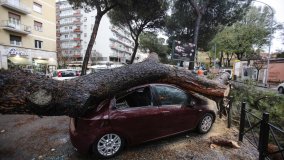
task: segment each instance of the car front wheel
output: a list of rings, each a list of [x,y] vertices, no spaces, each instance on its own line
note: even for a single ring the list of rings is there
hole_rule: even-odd
[[[198,127],[198,132],[203,134],[208,132],[211,128],[213,124],[213,115],[209,113],[207,113],[207,115],[206,113],[200,121]]]
[[[278,90],[279,95],[280,94],[284,93],[284,91],[283,87],[279,87]]]
[[[118,135],[113,133],[109,133],[102,136],[93,146],[93,151],[96,157],[97,156],[103,158],[109,158],[114,156],[118,154],[122,149],[124,145],[124,140]]]

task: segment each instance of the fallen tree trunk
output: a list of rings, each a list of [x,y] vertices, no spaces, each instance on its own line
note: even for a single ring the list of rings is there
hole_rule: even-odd
[[[157,55],[150,55],[148,59],[142,62],[118,68],[101,71],[95,74],[91,74],[79,77],[65,82],[44,78],[28,73],[23,72],[19,70],[0,70],[0,113],[7,114],[33,114],[49,116],[56,115],[67,115],[72,117],[76,117],[84,115],[89,110],[96,107],[98,103],[105,99],[110,98],[121,91],[139,85],[150,83],[164,83],[173,84],[179,86],[185,90],[198,92],[206,96],[216,98],[220,98],[228,95],[229,91],[229,87],[221,83],[198,76],[190,71],[158,63]]]

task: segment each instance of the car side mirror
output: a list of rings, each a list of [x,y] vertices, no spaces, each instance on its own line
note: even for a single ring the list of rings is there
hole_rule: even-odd
[[[192,107],[194,107],[196,105],[196,101],[193,99],[191,99],[190,103],[189,101],[189,106]]]

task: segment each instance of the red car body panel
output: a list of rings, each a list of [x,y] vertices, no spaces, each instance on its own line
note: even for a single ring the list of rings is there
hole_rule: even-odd
[[[191,107],[184,105],[169,105],[151,104],[151,106],[118,109],[114,108],[116,99],[114,98],[111,100],[106,100],[99,105],[96,110],[82,118],[71,118],[69,131],[72,144],[79,152],[84,154],[89,152],[93,144],[103,135],[107,133],[115,133],[124,138],[128,146],[134,145],[153,140],[190,130],[195,129],[203,115],[207,113],[211,113],[215,116],[215,112],[207,106],[197,100],[196,106]],[[140,87],[151,86],[149,85],[145,85],[130,89],[130,91]],[[154,93],[153,95],[152,101],[157,100]],[[170,86],[172,85],[159,84],[158,85]]]

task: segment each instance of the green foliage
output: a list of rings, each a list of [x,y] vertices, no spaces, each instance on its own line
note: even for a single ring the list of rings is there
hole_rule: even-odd
[[[124,0],[126,1],[121,1],[118,6],[111,11],[108,14],[111,20],[111,23],[118,26],[130,28],[129,29],[131,33],[131,36],[135,43],[134,47],[133,52],[130,63],[133,63],[137,50],[139,44],[138,39],[140,35],[145,29],[149,30],[153,30],[154,29],[159,28],[163,25],[165,16],[169,6],[167,0]]]
[[[243,19],[235,23],[231,26],[225,27],[223,31],[218,33],[215,37],[210,44],[212,46],[216,43],[218,47],[217,48],[222,51],[229,53],[234,53],[237,55],[238,59],[242,59],[246,53],[247,58],[254,57],[255,53],[253,48],[257,48],[259,50],[265,45],[269,44],[270,29],[271,15],[267,7],[261,8],[252,7],[249,11],[244,17]]]
[[[139,38],[140,48],[142,50],[145,52],[153,52],[157,53],[163,63],[167,63],[167,58],[169,51],[169,49],[167,45],[164,45],[164,41],[166,41],[162,38],[158,38],[156,34],[152,32],[144,32],[146,33],[142,33]]]
[[[282,52],[277,54],[277,58],[284,58],[284,51],[282,51]]]
[[[236,0],[229,1],[225,0],[213,0],[211,1],[202,1],[197,5],[201,8],[205,8],[205,12],[202,17],[201,22],[199,28],[199,32],[198,36],[199,36],[198,44],[199,48],[203,48],[204,50],[208,50],[208,44],[214,37],[218,31],[222,30],[222,26],[228,25],[232,24],[238,20],[240,20],[246,11],[246,9],[250,3],[250,1],[247,3],[240,3]],[[176,0],[178,1],[174,1],[172,9],[172,14],[166,18],[166,32],[169,37],[173,37],[173,39],[178,40],[184,42],[193,42],[195,28],[195,24],[197,17],[197,15],[195,11],[188,1],[180,0]]]
[[[242,102],[246,102],[247,104],[247,108],[252,112],[260,117],[263,112],[267,112],[270,113],[270,122],[271,122],[276,125],[281,126],[283,127],[284,123],[284,97],[280,95],[275,92],[276,91],[272,92],[265,91],[261,89],[256,89],[254,81],[247,81],[247,84],[244,86],[240,86],[236,88],[231,91],[231,94],[234,98],[234,104],[233,108],[240,110],[240,107]],[[235,116],[239,117],[239,113],[235,112]]]

